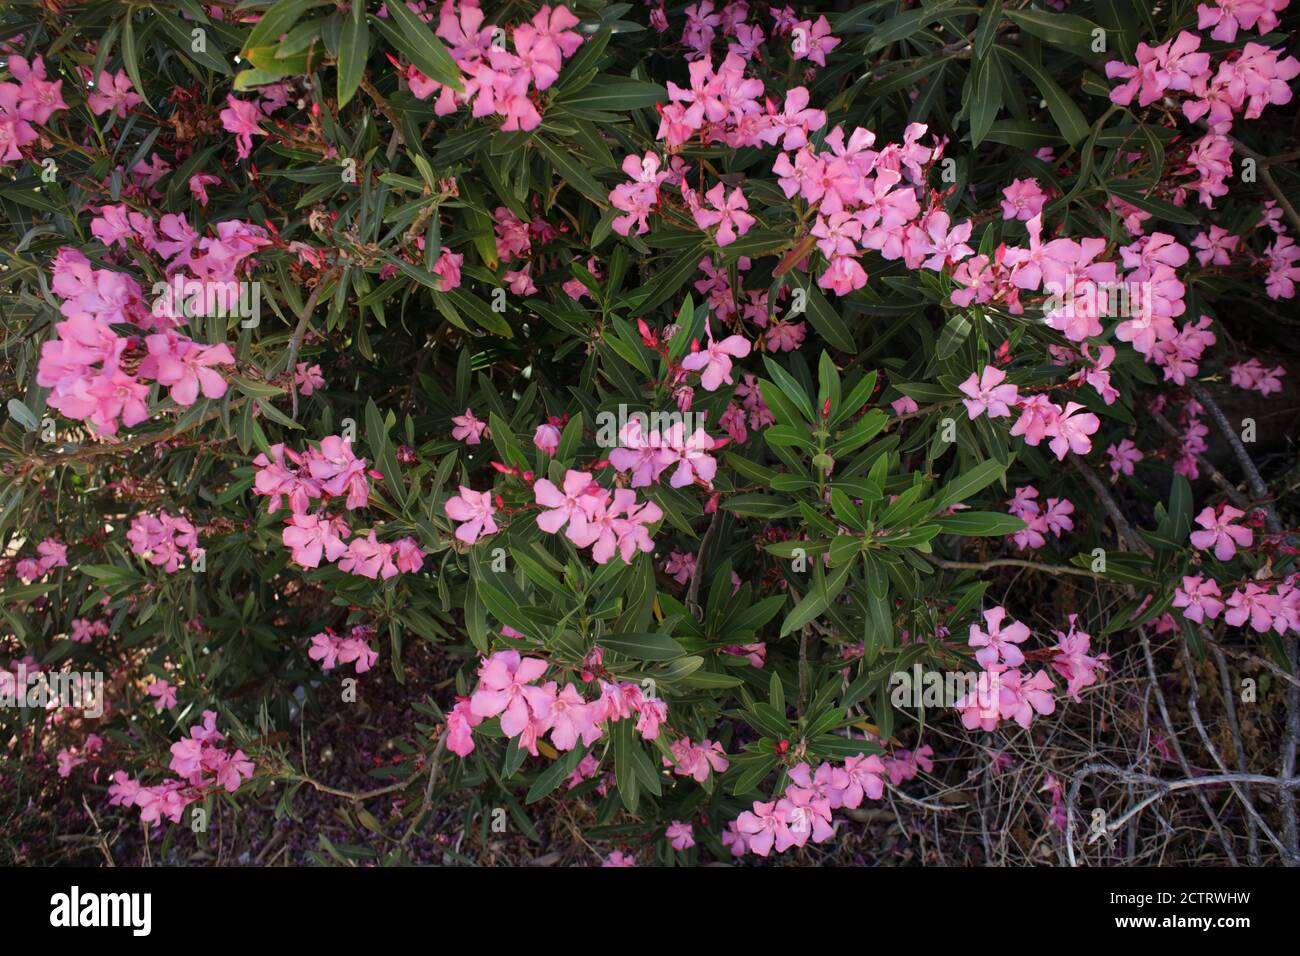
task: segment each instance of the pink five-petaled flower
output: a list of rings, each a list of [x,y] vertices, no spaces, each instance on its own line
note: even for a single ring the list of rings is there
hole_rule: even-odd
[[[472,544],[482,536],[497,533],[498,527],[492,516],[495,512],[492,502],[490,491],[476,492],[462,484],[459,488],[459,495],[449,498],[444,505],[444,512],[455,521],[462,522],[455,532],[456,538],[467,544]]]
[[[522,658],[516,650],[496,652],[479,667],[479,686],[471,696],[470,711],[478,717],[488,718],[500,715],[501,731],[511,738],[521,734],[533,720],[544,721],[551,715],[552,699],[543,688],[532,684],[545,673],[547,662],[536,658]]]
[[[776,802],[766,802],[754,801],[752,811],[743,811],[735,821],[736,830],[746,837],[748,849],[759,856],[766,857],[770,852],[779,835],[787,834],[787,825],[775,811]]]
[[[1004,198],[1001,202],[1003,219],[1026,221],[1040,214],[1047,196],[1034,178],[1025,178],[1015,180],[1003,190]]]
[[[348,533],[347,526],[339,519],[322,514],[292,514],[282,532],[282,540],[285,546],[291,550],[291,559],[303,568],[317,568],[323,556],[328,562],[334,562],[347,552],[348,548],[341,536]]]
[[[977,623],[970,626],[968,645],[978,648],[975,657],[980,666],[986,668],[999,662],[1014,667],[1024,663],[1024,655],[1016,645],[1025,641],[1030,635],[1030,630],[1021,622],[1012,622],[1005,629],[1002,625],[1007,613],[1004,607],[996,606],[983,613],[987,628],[985,632]]]
[[[797,60],[806,58],[822,67],[826,66],[825,56],[841,43],[841,39],[831,35],[831,28],[828,20],[823,14],[815,21],[807,20],[799,21],[792,30],[792,58]]]
[[[675,850],[683,851],[695,845],[695,840],[693,834],[693,828],[691,823],[674,820],[665,830],[665,835]]]
[[[973,420],[983,413],[987,413],[990,418],[1011,416],[1010,406],[1018,401],[1018,388],[1013,384],[1003,384],[1006,376],[1003,371],[991,365],[986,365],[979,375],[973,373],[959,387],[960,391],[969,397],[962,400],[967,409],[969,418]]]
[[[206,398],[215,399],[224,396],[228,386],[224,377],[213,369],[213,365],[233,365],[236,358],[225,343],[209,346],[203,346],[187,338],[173,334],[157,334],[146,337],[149,373],[161,384],[170,386],[170,397],[179,405],[187,407],[196,403],[200,391]]]
[[[705,194],[705,199],[711,208],[700,207],[694,210],[694,218],[697,226],[702,230],[717,225],[716,241],[719,246],[726,246],[735,241],[738,235],[744,235],[755,222],[755,218],[747,212],[748,206],[747,200],[739,187],[734,188],[729,196],[725,196],[725,185],[720,183]]]
[[[1250,529],[1233,523],[1236,519],[1244,516],[1244,512],[1230,506],[1225,505],[1220,513],[1216,514],[1214,507],[1206,507],[1194,520],[1205,530],[1193,531],[1190,535],[1190,542],[1197,548],[1203,550],[1213,549],[1214,556],[1221,561],[1231,560],[1236,553],[1237,547],[1248,548],[1253,544],[1253,534]]]
[[[1122,475],[1132,476],[1134,472],[1134,466],[1145,458],[1144,454],[1131,440],[1126,438],[1121,441],[1118,445],[1112,444],[1106,449],[1106,453],[1110,460],[1109,465],[1115,477]]]
[[[1093,449],[1089,436],[1097,431],[1100,426],[1100,420],[1095,414],[1088,412],[1077,414],[1086,407],[1076,402],[1067,402],[1065,410],[1056,420],[1057,432],[1048,445],[1059,460],[1063,460],[1068,451],[1081,455],[1087,455]]]
[[[154,703],[156,711],[160,712],[165,709],[173,709],[177,704],[176,688],[165,680],[156,678],[147,688],[147,693],[157,699]]]
[[[87,98],[87,102],[92,112],[98,115],[111,110],[117,114],[119,118],[125,118],[128,110],[142,101],[142,97],[133,90],[133,86],[124,69],[120,69],[116,74],[110,74],[104,71],[100,72],[94,90]]]
[[[706,347],[687,356],[682,360],[682,368],[688,371],[702,371],[700,383],[707,391],[715,391],[723,384],[732,384],[732,358],[743,358],[749,354],[752,345],[740,335],[731,335],[719,342],[715,342],[711,336]]]
[[[553,534],[558,532],[568,523],[567,536],[576,543],[583,540],[587,533],[587,525],[602,502],[602,490],[594,482],[590,474],[570,469],[566,471],[562,491],[547,479],[538,480],[534,486],[535,501],[545,509],[537,518],[537,525],[542,531]]]
[[[588,747],[601,737],[602,731],[596,721],[596,707],[584,699],[574,684],[568,683],[564,689],[552,698],[548,722],[552,743],[558,751],[574,750],[579,740]],[[545,686],[553,691],[555,684],[551,683]]]
[[[1172,607],[1184,609],[1183,616],[1192,621],[1201,623],[1206,619],[1215,619],[1223,611],[1224,607],[1219,586],[1215,580],[1197,576],[1183,576],[1181,587],[1175,589]]]
[[[462,440],[468,445],[476,445],[481,443],[482,437],[486,429],[486,423],[477,419],[470,408],[466,408],[465,413],[459,416],[453,416],[451,420],[455,426],[452,430],[452,439]]]
[[[1049,674],[1044,670],[1040,670],[1027,680],[1020,671],[1010,670],[1001,675],[999,687],[999,709],[1003,719],[1013,719],[1023,728],[1029,728],[1035,712],[1041,715],[1051,714],[1056,707],[1051,692],[1054,686]]]

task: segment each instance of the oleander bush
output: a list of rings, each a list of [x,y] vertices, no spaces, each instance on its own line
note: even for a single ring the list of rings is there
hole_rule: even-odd
[[[1299,605],[1291,524],[1296,247],[1296,19],[1285,0],[841,2],[836,8],[752,3],[249,0],[239,3],[43,0],[0,11],[0,255],[7,418],[0,433],[0,726],[6,861],[379,862],[789,863],[1170,861],[1273,862],[1296,862],[1295,771]],[[938,851],[897,844],[910,827],[935,831]],[[267,856],[269,832],[293,852]]]

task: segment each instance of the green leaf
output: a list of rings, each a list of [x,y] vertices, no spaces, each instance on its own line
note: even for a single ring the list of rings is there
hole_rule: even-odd
[[[995,58],[998,51],[994,50],[991,55],[975,62],[972,71],[968,88],[967,116],[970,126],[971,145],[978,146],[986,137],[1003,105],[1003,87],[1000,69]]]
[[[139,62],[133,23],[132,12],[128,12],[124,18],[122,33],[122,48],[125,67],[129,77],[136,91],[142,98],[146,106],[151,106],[148,99],[146,89],[142,81],[139,66]]]
[[[597,75],[591,83],[574,92],[564,93],[557,97],[553,104],[576,116],[594,112],[623,114],[635,109],[650,107],[668,100],[667,89],[660,84],[637,80]]]
[[[1025,8],[1020,10],[1007,10],[1005,15],[1025,31],[1046,41],[1053,46],[1090,49],[1094,30],[1098,29],[1097,24],[1083,17],[1066,13]]]
[[[489,426],[493,443],[505,463],[522,470],[528,470],[530,465],[522,447],[509,425],[494,412],[489,412]]]
[[[938,514],[954,504],[964,501],[1001,477],[1005,473],[1006,465],[995,460],[986,460],[960,474],[945,486],[934,500],[930,514]]]
[[[571,150],[552,143],[542,136],[536,136],[533,141],[540,151],[552,165],[567,185],[571,186],[602,208],[607,206],[609,190],[601,186],[575,157]]]
[[[804,293],[805,301],[805,312],[814,329],[832,346],[841,352],[856,353],[857,347],[852,332],[847,324],[826,298],[811,281],[811,275],[795,272],[790,273],[792,284]],[[789,318],[797,318],[792,313]]]
[[[1078,144],[1089,134],[1090,126],[1075,103],[1041,66],[1034,64],[1019,52],[1009,47],[999,47],[999,52],[1013,61],[1016,67],[1037,86],[1062,136],[1072,145]]]
[[[337,69],[337,87],[338,105],[341,109],[352,97],[357,89],[364,74],[369,48],[369,32],[364,13],[364,4],[354,2],[350,13],[343,18]]]
[[[639,660],[660,661],[672,660],[685,654],[684,650],[678,642],[667,635],[655,633],[626,633],[600,637],[597,642],[601,647]]]
[[[932,519],[931,523],[937,525],[942,529],[942,533],[966,536],[1000,536],[1013,534],[1026,528],[1026,523],[1013,515],[987,512],[959,512],[952,515]]]
[[[460,68],[437,36],[405,4],[400,2],[387,5],[388,20],[370,14],[370,20],[397,50],[405,54],[426,77],[450,87],[457,92],[463,91],[463,87]]]
[[[530,788],[525,799],[526,804],[535,803],[551,793],[572,773],[590,750],[590,746],[580,745],[557,759],[544,771],[539,775]]]

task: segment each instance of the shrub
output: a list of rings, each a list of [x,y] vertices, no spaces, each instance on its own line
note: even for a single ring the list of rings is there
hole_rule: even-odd
[[[1291,679],[1300,607],[1284,525],[1241,428],[1222,411],[1211,382],[1270,397],[1287,383],[1257,316],[1283,318],[1300,274],[1285,117],[1298,71],[1281,3],[1155,7],[1147,3],[851,5],[834,13],[761,3],[478,5],[472,2],[47,3],[3,13],[7,73],[0,90],[7,422],[0,433],[3,637],[10,698],[61,675],[105,674],[102,701],[5,710],[13,775],[32,780],[53,757],[63,787],[83,787],[108,820],[140,815],[155,835],[205,831],[211,815],[323,791],[392,841],[321,849],[333,856],[409,860],[411,837],[439,830],[444,806],[531,835],[565,801],[592,807],[587,836],[612,865],[774,855],[836,845],[857,810],[945,760],[997,773],[1003,741],[1036,741],[1099,690],[1123,653],[1177,645],[1188,668],[1227,647]],[[394,680],[405,717],[361,792],[327,784],[308,766],[305,741],[327,722],[362,722],[368,692]],[[1085,744],[1039,772],[1061,856],[1072,861],[1087,825],[1073,796],[1093,773]],[[1192,721],[1222,775],[1230,773],[1194,711],[1171,718],[1155,683],[1175,776],[1191,778]],[[1235,781],[1236,803],[1205,811],[1255,835],[1261,813]],[[1295,853],[1291,792],[1278,802],[1269,853]]]

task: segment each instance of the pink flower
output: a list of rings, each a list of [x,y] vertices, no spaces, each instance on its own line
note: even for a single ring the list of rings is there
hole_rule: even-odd
[[[154,703],[155,710],[159,712],[175,708],[177,701],[177,691],[175,687],[165,680],[155,678],[147,689],[147,693],[157,699]]]
[[[776,802],[764,802],[754,801],[751,811],[744,811],[735,820],[735,830],[744,836],[747,849],[759,856],[766,857],[771,851],[779,835],[788,841],[788,829],[786,823],[775,811]]]
[[[297,364],[295,368],[294,380],[302,396],[310,396],[317,390],[325,387],[325,381],[320,365],[309,366],[304,362]]]
[[[558,449],[562,435],[560,430],[555,424],[543,423],[537,427],[533,437],[533,441],[536,447],[548,455],[554,456]]]
[[[568,523],[568,537],[576,543],[586,535],[588,521],[601,501],[600,488],[594,482],[590,474],[570,469],[566,471],[562,492],[549,479],[539,479],[534,486],[535,501],[545,509],[537,518],[537,526],[546,533],[557,533]]]
[[[673,551],[665,561],[662,567],[664,572],[679,584],[686,584],[695,573],[695,558],[694,554]]]
[[[39,563],[42,570],[47,573],[57,567],[67,567],[67,547],[53,537],[48,537],[40,542],[37,546],[37,551],[40,556]]]
[[[486,423],[477,419],[470,408],[466,408],[465,414],[458,416],[453,416],[451,420],[455,426],[451,433],[453,439],[462,440],[468,445],[475,445],[480,444],[486,428]]]
[[[748,205],[746,198],[739,187],[733,189],[730,195],[724,198],[725,184],[719,183],[705,194],[705,199],[712,209],[701,207],[694,210],[694,218],[697,226],[702,229],[718,226],[715,238],[718,246],[727,246],[736,240],[737,234],[744,235],[755,222],[755,218],[747,213]]]
[[[687,736],[673,742],[670,749],[673,755],[673,762],[664,757],[664,765],[673,767],[673,772],[679,775],[692,777],[698,783],[703,783],[708,777],[711,770],[718,773],[724,772],[730,764],[719,743],[705,739],[697,745],[693,745]]]
[[[454,253],[444,245],[440,250],[439,258],[430,271],[439,277],[438,289],[442,292],[448,292],[460,286],[461,282],[461,267],[464,260],[464,254]]]
[[[1013,719],[1023,728],[1029,727],[1035,713],[1045,716],[1055,711],[1055,703],[1052,693],[1054,686],[1049,674],[1044,670],[1040,670],[1027,680],[1019,670],[1010,670],[1000,675],[999,707],[1002,719]]]
[[[794,60],[807,59],[823,67],[827,64],[824,56],[840,44],[841,40],[831,35],[831,29],[827,18],[822,14],[815,22],[810,20],[801,20],[792,28],[792,56]]]
[[[101,70],[93,92],[86,98],[92,113],[99,115],[111,110],[120,118],[125,118],[128,111],[144,99],[133,91],[133,86],[125,70],[120,69],[116,74],[111,75]]]
[[[719,342],[715,342],[710,335],[706,349],[693,352],[682,360],[681,367],[688,371],[702,371],[700,383],[707,391],[716,391],[723,384],[732,384],[732,358],[743,358],[749,354],[752,345],[740,335],[731,335]]]
[[[776,802],[775,813],[785,824],[785,828],[776,832],[775,847],[780,853],[792,846],[804,846],[810,838],[815,842],[823,842],[834,835],[830,802],[827,798],[817,796],[815,791],[796,786],[787,789],[784,797]]]
[[[1227,561],[1233,558],[1238,547],[1249,548],[1253,542],[1253,534],[1250,529],[1233,523],[1236,519],[1245,516],[1243,512],[1226,504],[1218,514],[1213,507],[1206,507],[1195,519],[1203,530],[1190,532],[1191,544],[1202,551],[1212,549],[1216,558],[1221,561]]]
[[[1257,358],[1253,357],[1246,362],[1233,365],[1229,368],[1231,382],[1236,387],[1256,391],[1265,396],[1282,390],[1281,377],[1286,374],[1286,370],[1280,366],[1267,370]]]
[[[1071,614],[1069,618],[1070,629],[1067,635],[1057,630],[1053,632],[1058,639],[1058,644],[1050,650],[1056,655],[1052,661],[1052,667],[1067,680],[1067,693],[1076,702],[1080,702],[1079,691],[1098,682],[1097,672],[1109,669],[1103,662],[1110,658],[1104,653],[1093,657],[1088,655],[1091,637],[1087,633],[1076,630],[1077,615]]]
[[[459,495],[449,498],[444,505],[444,512],[454,521],[463,523],[456,529],[455,538],[467,544],[472,544],[482,536],[497,533],[498,527],[492,516],[495,514],[490,491],[476,492],[462,484],[459,488]]]
[[[1088,412],[1078,415],[1074,413],[1084,410],[1084,406],[1074,402],[1067,402],[1065,410],[1056,421],[1056,434],[1048,444],[1059,460],[1063,460],[1068,451],[1081,455],[1091,453],[1092,445],[1089,436],[1097,431],[1101,422],[1095,414]]]
[[[1026,221],[1041,214],[1047,195],[1034,178],[1016,179],[1002,191],[1004,198],[1001,203],[1003,219]]]
[[[397,575],[398,571],[393,561],[393,549],[391,545],[379,542],[375,531],[371,530],[367,536],[358,535],[349,542],[345,554],[339,558],[338,567],[344,572],[376,580],[381,579],[386,580]]]
[[[1233,592],[1226,602],[1227,610],[1224,616],[1224,622],[1238,628],[1248,621],[1255,632],[1264,633],[1271,628],[1281,609],[1280,599],[1257,584],[1247,583],[1244,588]]]
[[[198,199],[203,208],[210,202],[206,186],[215,185],[221,182],[221,177],[200,172],[191,176],[188,182],[189,189],[192,195]]]
[[[545,673],[547,665],[545,661],[535,658],[522,658],[517,651],[508,650],[495,653],[482,664],[478,671],[479,685],[471,696],[470,710],[473,714],[482,718],[501,716],[500,725],[503,732],[510,737],[519,736],[533,719],[544,720],[551,716],[552,698],[540,687],[531,685]]]
[[[1010,406],[1018,401],[1018,388],[1013,384],[1002,384],[1007,376],[1003,371],[991,365],[986,365],[978,376],[974,373],[959,386],[959,390],[969,397],[962,400],[967,409],[969,418],[973,420],[982,413],[987,413],[990,418],[1011,416]]]
[[[585,746],[589,746],[603,735],[596,721],[596,708],[585,700],[573,683],[569,683],[551,702],[550,714],[546,724],[550,730],[550,740],[557,750],[566,751],[574,749],[580,739]],[[553,690],[555,684],[551,683],[546,686]]]
[[[675,850],[683,851],[695,845],[695,840],[693,834],[693,826],[689,823],[675,820],[665,829],[665,835]]]
[[[1183,616],[1190,620],[1199,623],[1217,618],[1224,608],[1218,583],[1212,579],[1207,579],[1200,575],[1183,577],[1181,587],[1175,589],[1172,607],[1184,609]]]
[[[1110,460],[1109,464],[1114,476],[1123,475],[1132,476],[1134,472],[1134,466],[1144,459],[1144,455],[1130,439],[1123,439],[1118,445],[1112,444],[1106,449],[1106,453]]]
[[[884,764],[878,756],[860,754],[845,759],[843,770],[844,776],[844,784],[838,795],[832,797],[832,806],[840,806],[851,809],[859,807],[863,799],[880,799],[883,794],[884,785],[882,776],[885,772]]]
[[[904,395],[890,403],[891,407],[894,411],[896,415],[914,414],[920,409],[914,398]]]
[[[462,757],[468,756],[476,747],[472,737],[472,728],[479,725],[483,719],[472,712],[470,697],[458,697],[455,706],[447,715],[447,743],[448,749]]]
[[[221,374],[213,370],[212,365],[234,365],[235,357],[227,345],[202,346],[185,337],[169,333],[146,336],[146,343],[150,354],[140,365],[142,376],[154,378],[161,384],[170,386],[170,397],[179,405],[187,407],[195,403],[200,393],[207,399],[221,398],[227,391],[227,382]]]
[[[235,98],[232,93],[227,95],[227,108],[219,112],[224,130],[236,134],[237,144],[237,156],[241,159],[247,158],[252,151],[252,135],[265,135],[265,131],[261,129],[260,122],[264,117],[257,101],[242,101]]]
[[[988,630],[984,631],[976,624],[970,625],[969,646],[979,648],[975,656],[981,667],[988,668],[999,662],[1011,667],[1019,666],[1026,659],[1017,645],[1028,639],[1030,631],[1023,623],[1013,622],[1003,629],[1002,625],[1007,613],[1004,607],[996,606],[982,613]]]

